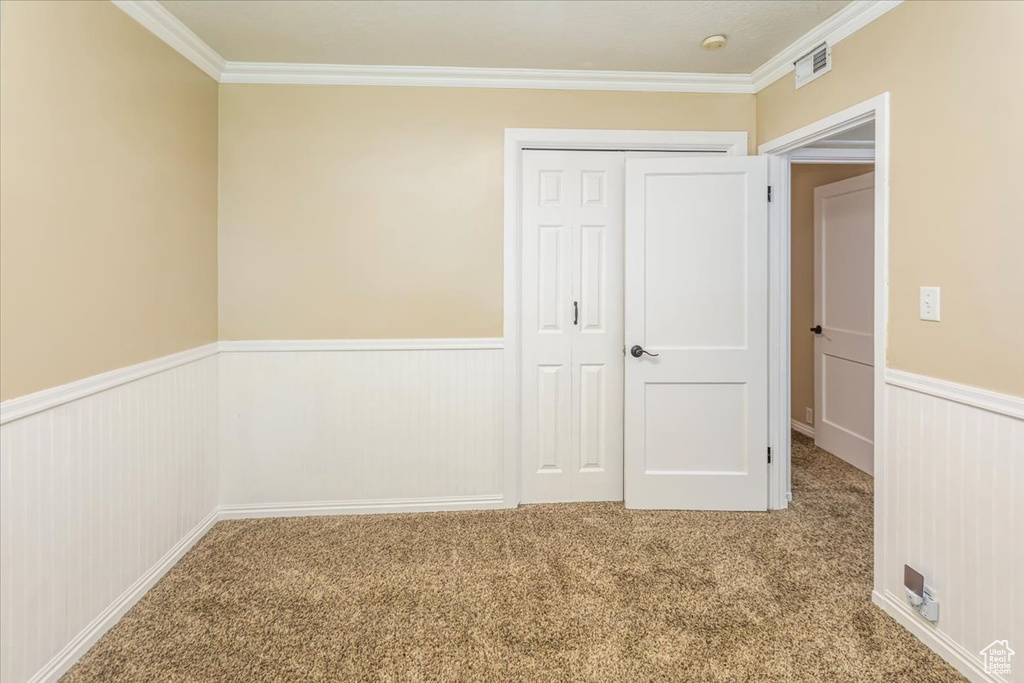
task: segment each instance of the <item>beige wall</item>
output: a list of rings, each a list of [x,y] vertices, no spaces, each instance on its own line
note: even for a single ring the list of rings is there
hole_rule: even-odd
[[[888,360],[891,367],[1024,397],[1024,122],[1024,2],[906,2],[834,47],[831,73],[795,92],[790,75],[757,94],[758,142],[764,142],[885,91],[891,92],[890,330]],[[938,285],[942,288],[941,323],[918,321],[918,287]]]
[[[503,139],[505,127],[665,129],[748,131],[753,148],[754,96],[464,89],[247,85],[223,85],[220,104],[220,331],[222,339],[490,337],[502,335]]]
[[[805,408],[814,408],[814,335],[808,330],[816,324],[814,317],[814,188],[874,171],[874,164],[793,164],[791,176],[791,413],[793,419],[805,422]]]
[[[0,398],[8,399],[216,340],[216,241],[217,83],[109,2],[82,2],[8,2],[4,4],[0,46]]]

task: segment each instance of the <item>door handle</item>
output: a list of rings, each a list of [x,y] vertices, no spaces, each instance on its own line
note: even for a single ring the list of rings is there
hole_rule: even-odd
[[[578,302],[574,300],[573,304],[574,308],[574,315],[573,324],[574,326],[578,325]]]
[[[810,331],[817,335],[821,335],[823,331],[823,327],[819,324],[812,328],[810,328]]]
[[[654,357],[660,356],[656,353],[651,353],[645,350],[639,345],[633,345],[630,350],[631,355],[635,358],[640,358],[644,354]]]

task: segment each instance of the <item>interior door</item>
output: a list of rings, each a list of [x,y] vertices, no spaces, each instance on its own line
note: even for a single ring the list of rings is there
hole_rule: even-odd
[[[874,176],[870,173],[815,188],[815,329],[815,441],[817,445],[866,472],[873,473],[873,386]]]
[[[763,510],[767,509],[767,166],[764,157],[693,158],[626,161],[625,284],[625,503],[628,508],[734,510]]]
[[[523,152],[522,205],[523,304],[522,335],[522,395],[523,503],[622,500],[622,384],[623,372],[622,279],[623,179],[625,156],[620,152],[533,150]]]

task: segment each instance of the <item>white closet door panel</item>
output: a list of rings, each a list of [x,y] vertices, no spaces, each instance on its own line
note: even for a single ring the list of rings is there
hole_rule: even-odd
[[[522,197],[523,319],[522,395],[523,502],[589,501],[622,499],[622,243],[624,154],[612,152],[524,151]]]
[[[580,197],[579,180],[565,168],[561,152],[525,152],[524,156],[522,205],[523,304],[522,319],[523,341],[522,376],[523,410],[522,416],[523,498],[524,502],[548,502],[569,499],[572,400],[571,331],[573,325],[572,290],[572,241],[573,197]]]
[[[574,441],[572,449],[571,501],[622,500],[622,414],[623,332],[622,327],[624,184],[625,153],[577,152],[572,156],[573,168],[578,172],[583,190],[575,224],[574,277],[574,299],[579,305],[579,324],[575,326],[572,350],[574,375]]]

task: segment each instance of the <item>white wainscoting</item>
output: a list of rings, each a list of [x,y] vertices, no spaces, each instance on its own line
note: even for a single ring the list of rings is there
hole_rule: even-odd
[[[216,519],[217,498],[216,345],[210,345],[3,403],[0,409],[0,622],[0,681],[55,681],[154,584]]]
[[[874,595],[875,602],[973,680],[1001,680],[983,673],[980,650],[996,639],[1005,639],[1019,652],[1024,652],[1024,466],[1024,400],[893,370],[886,372],[887,420],[885,462],[886,541],[883,595]],[[921,571],[940,603],[940,619],[934,626],[906,606],[903,588],[903,564]],[[1024,658],[1013,666],[1024,671]]]
[[[326,342],[222,342],[220,358],[220,499],[223,517],[241,517],[502,507],[502,361],[501,340],[430,340]]]

